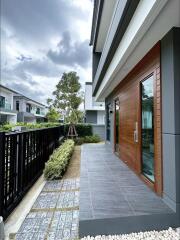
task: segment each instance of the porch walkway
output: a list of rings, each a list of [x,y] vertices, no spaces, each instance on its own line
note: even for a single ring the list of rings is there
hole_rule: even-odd
[[[165,214],[172,216],[174,212],[153,192],[116,156],[112,152],[110,145],[106,144],[87,144],[82,146],[81,157],[80,195],[80,236],[100,234],[122,233],[126,232],[135,231],[142,227],[144,221],[153,221],[153,219],[148,219],[146,216],[154,215],[158,220],[158,216]],[[140,217],[141,224],[138,228],[137,217]],[[130,221],[130,219],[135,221],[135,225]],[[156,228],[161,227],[157,224]],[[145,226],[144,230],[149,228]],[[119,217],[119,225],[117,219]]]

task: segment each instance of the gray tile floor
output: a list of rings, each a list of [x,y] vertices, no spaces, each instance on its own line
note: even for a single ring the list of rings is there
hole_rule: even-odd
[[[113,154],[109,145],[105,144],[88,144],[82,146],[81,161],[80,193],[80,220],[96,219],[129,216],[134,216],[150,214],[167,213],[171,213],[172,211],[169,207],[165,205],[161,198],[160,198],[153,192],[117,157]]]

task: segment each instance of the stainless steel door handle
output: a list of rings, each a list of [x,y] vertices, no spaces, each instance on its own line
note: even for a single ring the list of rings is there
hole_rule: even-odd
[[[138,123],[136,121],[135,125],[134,138],[134,142],[138,143]]]

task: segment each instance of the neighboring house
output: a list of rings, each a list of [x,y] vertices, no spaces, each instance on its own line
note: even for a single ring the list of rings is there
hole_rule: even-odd
[[[45,117],[47,112],[47,107],[44,105],[40,103],[26,97],[20,94],[18,94],[14,96],[14,109],[18,112],[17,117],[17,121],[20,122],[28,122],[30,123],[43,122],[45,121]]]
[[[105,103],[103,102],[95,102],[94,97],[92,97],[92,82],[86,82],[85,85],[85,120],[86,123],[101,124],[105,124]]]
[[[92,124],[92,128],[93,134],[95,134],[99,136],[102,140],[105,140],[105,103],[103,102],[96,102],[94,98],[93,96],[92,98],[92,82],[86,82],[85,85],[85,101],[84,105],[85,109],[85,122],[88,123]]]
[[[14,91],[7,88],[1,85],[0,86],[0,124],[8,122],[13,123],[13,124],[17,122],[17,110],[16,112],[13,108],[13,97],[15,92]]]
[[[90,45],[93,45],[93,75],[92,94],[96,101],[105,101],[106,115],[106,140],[111,144],[114,151],[124,163],[128,165],[140,178],[146,184],[174,211],[174,218],[159,216],[157,222],[160,229],[163,226],[168,226],[180,224],[180,0],[96,0],[94,2],[94,10]]]
[[[8,122],[14,124],[17,122],[29,122],[33,123],[38,122],[44,122],[46,118],[45,117],[47,112],[47,108],[46,106],[23,95],[17,92],[2,85],[0,85],[0,124]]]

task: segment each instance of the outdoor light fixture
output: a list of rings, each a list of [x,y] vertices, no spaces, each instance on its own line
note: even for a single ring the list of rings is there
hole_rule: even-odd
[[[108,106],[109,110],[109,114],[112,114],[113,113],[113,109],[112,104],[109,104]]]

